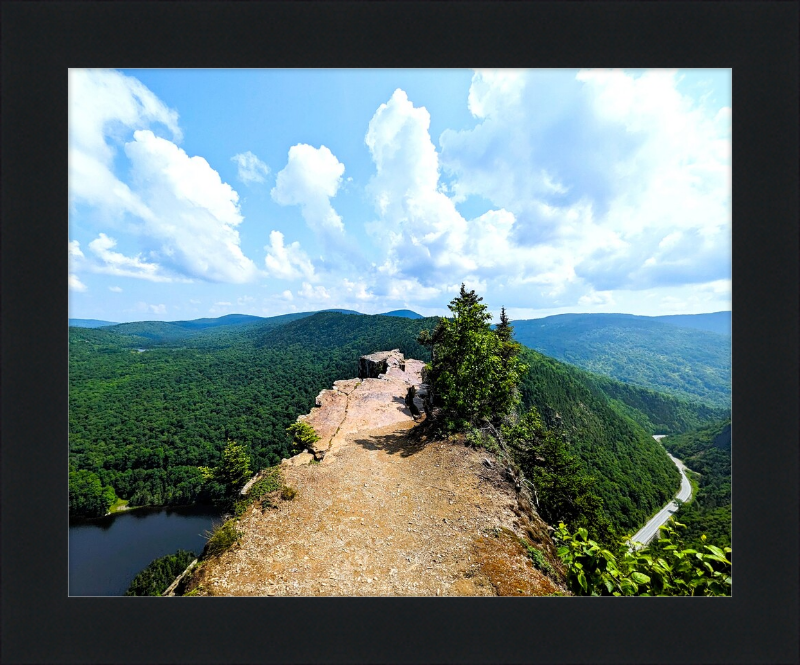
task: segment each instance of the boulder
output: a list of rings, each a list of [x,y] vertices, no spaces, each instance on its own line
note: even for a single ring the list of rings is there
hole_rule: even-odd
[[[368,378],[378,378],[387,372],[391,367],[403,371],[405,370],[405,360],[403,354],[397,349],[389,351],[383,351],[361,356],[359,360],[359,378],[363,379]]]

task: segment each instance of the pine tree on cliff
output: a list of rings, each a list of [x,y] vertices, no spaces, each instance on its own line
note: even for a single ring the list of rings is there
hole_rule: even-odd
[[[433,406],[438,409],[438,420],[447,430],[454,431],[477,425],[486,420],[498,421],[513,408],[517,399],[516,386],[525,368],[516,357],[510,337],[504,340],[505,330],[509,329],[507,318],[500,336],[490,328],[491,315],[474,290],[467,290],[462,283],[459,295],[448,305],[453,318],[442,318],[431,336],[422,334],[418,341],[431,347],[432,359],[426,370],[426,377],[431,389]]]

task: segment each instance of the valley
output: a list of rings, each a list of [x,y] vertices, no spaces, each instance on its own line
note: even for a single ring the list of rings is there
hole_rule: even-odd
[[[408,358],[419,358],[418,370],[430,357],[430,350],[417,340],[421,330],[433,331],[438,318],[412,318],[408,311],[372,316],[331,311],[269,318],[231,317],[193,322],[141,322],[98,328],[70,327],[70,514],[96,517],[121,498],[131,507],[219,503],[225,488],[204,479],[199,467],[214,465],[227,441],[235,441],[243,445],[255,470],[274,466],[296,454],[286,428],[313,407],[321,391],[358,374],[360,356],[382,349],[397,349]],[[541,413],[542,425],[562,439],[585,479],[585,491],[596,497],[606,536],[633,532],[675,495],[681,480],[676,467],[652,436],[658,432],[678,433],[713,423],[728,414],[724,408],[605,377],[522,347],[519,356],[526,369],[519,383],[519,409]],[[360,477],[361,470],[378,478],[384,465],[409,464],[423,473],[436,454],[449,458],[462,449],[448,464],[463,467],[464,478],[487,476],[478,448],[432,442],[409,454],[419,443],[406,429],[412,422],[337,430],[341,455],[322,456],[322,465],[284,467],[287,480],[300,490],[298,503],[280,504],[272,529],[285,530],[288,519],[304,521],[308,507],[308,519],[322,519],[329,504],[308,497],[308,488],[320,483],[331,492],[349,496],[362,485],[330,485],[347,481],[326,469],[339,457],[350,462],[346,478]],[[507,518],[495,519],[517,539],[503,551],[536,578],[519,540],[520,528]],[[414,593],[412,578],[399,573],[395,586],[349,587],[347,593]],[[416,587],[420,593],[455,593],[455,579],[444,576],[435,587]],[[290,594],[310,591],[290,575],[272,591]],[[430,507],[438,505],[415,480],[411,494]],[[388,514],[375,513],[372,529],[397,521]],[[380,501],[391,513],[397,511],[396,496],[380,494]],[[455,503],[441,507],[449,525],[468,514],[448,512]],[[529,581],[516,588],[557,589],[542,582]],[[263,516],[259,510],[241,519],[259,524]],[[362,575],[364,584],[374,584],[377,575]],[[330,594],[345,590],[328,581]],[[347,511],[335,514],[337,520],[355,516]],[[362,504],[356,522],[369,513]],[[483,578],[486,592],[498,589]],[[488,504],[477,513],[493,514]],[[475,537],[478,521],[468,531]],[[326,530],[320,521],[312,529]]]

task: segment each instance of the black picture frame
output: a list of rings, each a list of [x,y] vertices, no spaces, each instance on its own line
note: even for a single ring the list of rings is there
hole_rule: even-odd
[[[798,2],[295,2],[5,2],[2,7],[2,280],[2,622],[0,656],[9,663],[798,663],[798,284]],[[608,599],[175,599],[68,598],[67,593],[67,331],[67,67],[115,67],[731,67],[733,74],[733,401],[734,590],[732,598]]]

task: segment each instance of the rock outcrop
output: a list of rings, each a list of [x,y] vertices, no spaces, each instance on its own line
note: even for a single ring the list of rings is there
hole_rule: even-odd
[[[274,497],[263,503],[254,503],[237,521],[242,538],[229,550],[204,558],[188,575],[180,590],[183,594],[236,596],[283,595],[383,596],[388,595],[441,596],[544,595],[566,592],[559,580],[561,568],[547,527],[532,508],[524,486],[504,462],[485,450],[477,450],[452,440],[431,439],[418,428],[413,414],[422,386],[422,362],[405,358],[396,351],[370,355],[363,364],[368,374],[383,369],[377,375],[339,381],[319,396],[316,407],[304,418],[322,437],[314,448],[282,463],[283,483],[293,489],[291,501]],[[527,548],[536,547],[549,564],[548,572],[535,568]],[[315,457],[322,457],[320,464],[309,464]]]
[[[421,376],[424,362],[406,358],[396,349],[362,356],[359,361],[359,378],[335,381],[332,389],[324,390],[317,396],[315,406],[309,414],[299,416],[297,421],[304,421],[312,427],[320,438],[308,450],[289,460],[285,460],[284,464],[294,466],[308,462],[312,459],[322,462],[328,452],[342,442],[347,435],[364,428],[382,427],[415,419],[423,407],[422,400],[418,398],[412,400],[414,408],[405,402],[410,389],[425,394]]]

